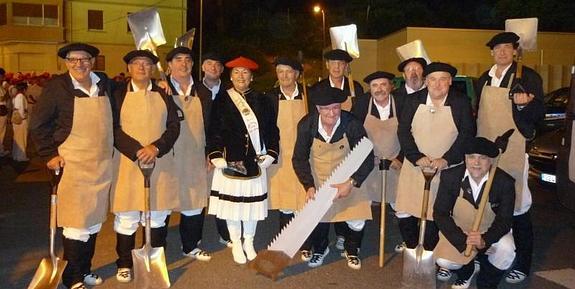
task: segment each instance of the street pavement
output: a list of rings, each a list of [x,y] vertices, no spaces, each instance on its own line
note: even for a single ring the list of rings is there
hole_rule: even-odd
[[[394,247],[399,241],[397,222],[389,207],[386,214],[385,263],[383,268],[378,267],[379,221],[379,205],[372,206],[374,221],[368,222],[361,252],[362,268],[358,271],[350,269],[333,244],[334,237],[332,232],[331,252],[321,267],[312,269],[299,260],[299,254],[276,282],[256,273],[244,265],[236,265],[232,259],[231,250],[219,244],[213,216],[208,216],[204,228],[204,235],[201,247],[213,253],[213,259],[208,262],[195,261],[181,255],[178,227],[179,218],[177,214],[172,215],[168,237],[167,260],[172,289],[202,288],[218,289],[245,288],[401,288],[402,255],[394,252]],[[36,157],[29,163],[17,164],[4,157],[0,162],[0,289],[26,288],[40,260],[48,254],[49,187],[42,163]],[[530,186],[533,191],[534,204],[531,210],[534,224],[535,244],[532,273],[527,280],[519,284],[509,284],[502,282],[499,288],[508,289],[530,288],[535,289],[575,289],[575,213],[560,206],[553,187],[545,187],[532,180]],[[120,284],[115,279],[115,234],[113,230],[113,216],[109,215],[98,238],[96,252],[93,262],[93,270],[104,278],[104,283],[96,288],[103,289],[116,288],[120,289],[134,288],[133,284]],[[271,210],[268,218],[258,224],[255,245],[257,250],[264,249],[277,232],[278,224],[278,213]],[[437,282],[437,288],[443,289],[450,288],[451,282]],[[57,250],[61,257],[61,231],[57,238]],[[474,284],[469,288],[476,288]]]

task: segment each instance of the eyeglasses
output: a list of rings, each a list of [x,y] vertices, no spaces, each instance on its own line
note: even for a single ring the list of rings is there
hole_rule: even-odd
[[[70,57],[66,58],[66,61],[72,64],[79,64],[77,63],[85,64],[89,64],[92,59],[92,57],[79,58],[75,58]]]

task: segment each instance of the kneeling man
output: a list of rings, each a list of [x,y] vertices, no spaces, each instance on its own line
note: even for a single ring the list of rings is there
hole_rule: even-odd
[[[504,273],[511,265],[515,256],[515,247],[513,237],[510,231],[512,222],[515,197],[514,180],[511,176],[501,169],[497,169],[494,176],[490,176],[490,169],[493,163],[493,159],[498,155],[498,149],[494,143],[482,137],[478,137],[473,139],[465,149],[465,166],[461,165],[447,170],[442,173],[437,197],[434,206],[434,219],[440,231],[440,240],[434,251],[438,266],[457,271],[458,279],[451,287],[455,289],[468,288],[473,275],[477,273],[474,262],[475,256],[480,262],[480,270],[477,281],[477,289],[489,289],[496,288],[502,278]],[[494,177],[487,205],[478,231],[471,231],[474,217],[478,211],[478,207],[487,181],[490,177]],[[474,251],[468,258],[463,255],[467,245],[474,245]]]

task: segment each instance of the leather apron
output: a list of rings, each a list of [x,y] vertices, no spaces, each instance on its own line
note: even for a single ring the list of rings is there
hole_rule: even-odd
[[[332,172],[350,151],[349,142],[345,133],[342,139],[334,143],[326,143],[316,138],[313,141],[310,153],[310,160],[311,168],[314,179],[316,190],[328,179]],[[372,218],[369,197],[364,189],[353,187],[351,193],[348,197],[340,199],[334,201],[331,207],[323,217],[321,222],[338,222],[350,220],[364,220]]]
[[[198,96],[173,95],[174,102],[183,110],[185,120],[180,122],[180,134],[174,145],[175,161],[176,174],[179,185],[179,202],[176,209],[179,211],[203,208],[207,206],[207,201],[209,196],[208,191],[207,167],[205,155],[205,149],[206,143],[202,108],[200,100]]]
[[[374,145],[374,153],[378,160],[381,159],[393,160],[397,157],[400,151],[400,146],[397,134],[398,125],[397,114],[393,97],[389,95],[394,117],[382,120],[372,115],[371,113],[373,102],[373,98],[369,99],[368,112],[365,119],[364,124],[368,137]],[[387,203],[395,203],[396,195],[397,183],[399,175],[399,171],[391,168],[387,171],[379,171],[378,161],[362,186],[364,186],[369,194],[372,201],[381,202],[382,192],[382,173],[387,173],[386,183],[385,198]]]
[[[525,154],[526,140],[516,126],[513,117],[512,107],[513,103],[509,98],[510,87],[497,87],[484,85],[478,109],[477,128],[477,135],[488,139],[494,141],[496,137],[501,135],[512,127],[516,130],[511,136],[506,150],[499,159],[498,167],[510,174],[515,180],[515,189],[516,193],[515,204],[515,210],[522,209],[524,202],[531,202],[530,195],[523,194],[524,173],[526,157]],[[512,74],[509,82],[509,86],[514,78]]]
[[[341,110],[350,111],[353,105],[353,101],[352,103],[353,98],[352,96],[348,96],[346,100],[341,104]]]
[[[432,159],[441,158],[450,148],[455,141],[458,135],[458,131],[453,119],[450,106],[433,107],[424,104],[420,104],[412,120],[411,131],[417,146],[420,152]],[[425,180],[420,167],[413,164],[406,158],[403,163],[399,178],[397,190],[396,207],[397,211],[409,214],[418,218],[421,218],[421,213]],[[434,176],[431,185],[428,206],[428,220],[433,220],[433,207],[440,179],[440,172]]]
[[[278,119],[277,123],[280,131],[280,153],[278,163],[273,165],[268,168],[270,201],[270,209],[299,210],[305,205],[306,195],[305,190],[298,180],[292,165],[292,157],[297,134],[297,125],[299,121],[305,114],[305,104],[303,100],[279,100]]]
[[[166,129],[167,107],[160,94],[154,91],[142,90],[137,92],[127,91],[120,113],[120,124],[124,132],[129,135],[143,145],[147,145],[160,138]],[[144,179],[136,161],[130,159],[122,154],[120,158],[118,177],[111,198],[111,212],[140,211],[145,210],[144,189]],[[178,202],[178,184],[175,169],[174,152],[169,152],[160,158],[156,158],[155,167],[151,177],[150,198],[150,210],[154,211],[174,209]]]
[[[58,148],[59,155],[65,159],[65,165],[62,177],[58,186],[58,202],[57,213],[58,227],[85,228],[105,222],[108,209],[109,195],[114,175],[113,157],[114,153],[113,140],[113,121],[109,96],[99,96],[97,97],[75,97],[72,128],[68,137]]]
[[[469,201],[463,198],[463,190],[460,190],[460,193],[455,203],[452,213],[452,217],[456,225],[465,232],[469,232],[472,228],[473,221],[478,211]],[[434,250],[434,258],[442,258],[461,265],[467,264],[473,260],[477,254],[475,247],[469,257],[464,256],[464,252],[459,252],[440,231],[439,236],[439,241]],[[495,219],[496,215],[491,208],[489,200],[484,211],[483,217],[481,221],[479,230],[482,234],[487,231]]]

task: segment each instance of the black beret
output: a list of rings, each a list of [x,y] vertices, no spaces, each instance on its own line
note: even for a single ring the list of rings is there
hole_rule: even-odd
[[[391,73],[383,71],[376,71],[366,76],[363,80],[365,83],[369,84],[372,80],[381,78],[385,78],[390,80],[391,82],[395,77],[395,75]]]
[[[6,73],[4,69],[2,68],[0,68],[0,75],[5,75]]]
[[[519,47],[519,42],[520,37],[516,34],[512,32],[502,32],[492,37],[490,41],[486,43],[486,46],[490,47],[492,50],[497,44],[508,43],[512,44],[515,49]]]
[[[138,57],[145,57],[149,58],[155,65],[159,60],[160,59],[151,52],[152,51],[146,50],[133,50],[129,52],[123,57],[124,63],[129,64],[132,59]]]
[[[499,149],[497,147],[495,143],[483,137],[475,137],[469,141],[467,146],[465,146],[464,154],[478,154],[485,155],[492,158],[496,157],[499,153]]]
[[[177,47],[168,52],[168,53],[166,56],[166,61],[170,61],[178,54],[186,54],[191,56],[192,54],[192,50],[186,47],[180,46],[181,47]]]
[[[446,63],[438,62],[433,62],[425,66],[423,74],[424,77],[431,73],[439,71],[447,72],[453,77],[455,77],[457,73],[457,69],[454,67]]]
[[[403,61],[399,64],[397,68],[399,72],[404,72],[404,68],[407,64],[411,62],[415,62],[419,63],[422,67],[423,68],[425,68],[427,64],[427,62],[424,58],[418,57],[413,57],[415,58],[410,58]]]
[[[207,60],[212,60],[220,62],[223,66],[223,64],[225,61],[223,57],[220,57],[222,56],[218,54],[213,52],[207,52],[202,55],[202,63]]]
[[[274,64],[275,66],[280,65],[285,65],[289,66],[295,70],[300,71],[300,72],[303,71],[303,66],[297,61],[287,57],[279,57],[275,60]]]
[[[58,50],[58,56],[63,59],[66,58],[67,54],[71,51],[84,51],[91,55],[92,57],[96,57],[100,53],[99,49],[95,47],[88,44],[82,43],[71,43],[62,47]]]
[[[343,103],[347,98],[346,93],[342,90],[337,88],[329,87],[319,87],[310,91],[310,96],[311,102],[315,105],[326,106],[335,103]]]
[[[348,62],[352,62],[353,58],[349,55],[349,53],[343,50],[339,49],[335,49],[329,51],[324,54],[325,59],[330,60],[340,60],[350,63]]]

